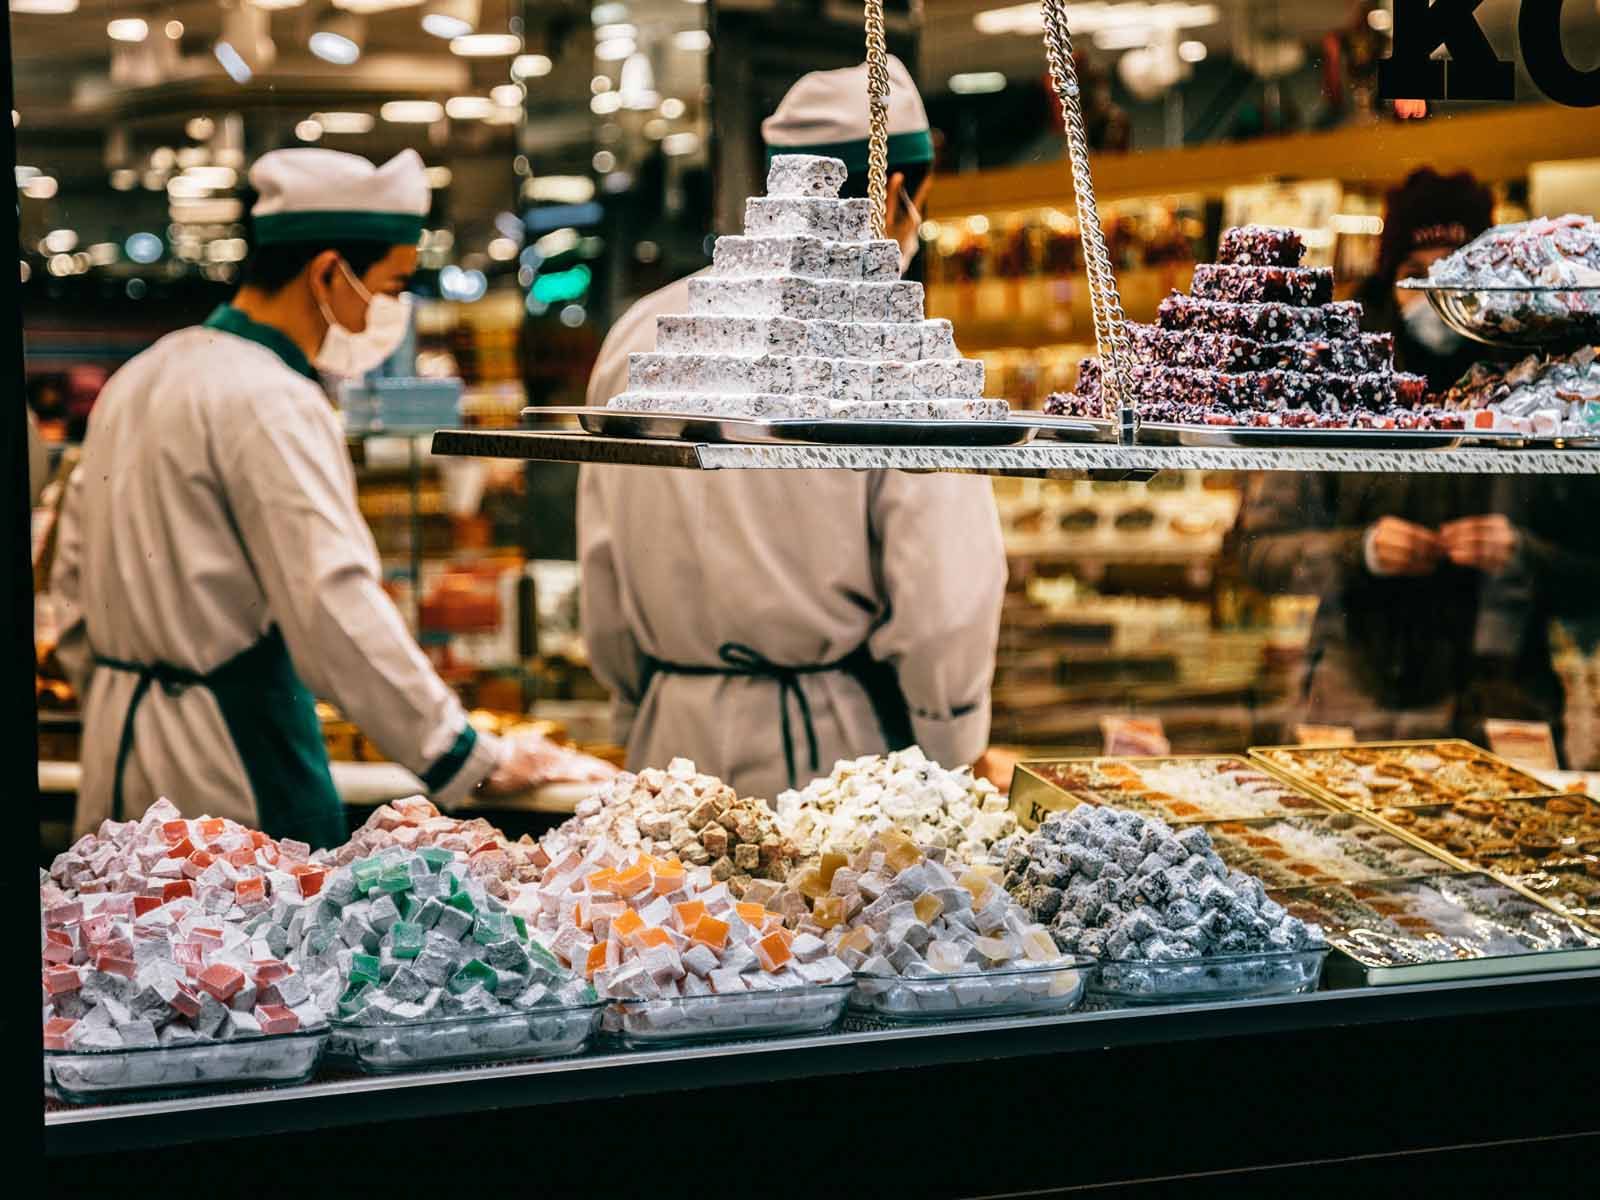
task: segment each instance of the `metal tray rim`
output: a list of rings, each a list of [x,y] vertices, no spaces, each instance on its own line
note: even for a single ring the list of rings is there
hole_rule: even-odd
[[[596,436],[644,438],[657,440],[745,444],[814,445],[900,445],[931,448],[957,446],[994,447],[1022,445],[1034,439],[1039,427],[1016,421],[950,419],[903,421],[838,418],[767,419],[696,414],[626,412],[594,406],[565,406],[524,408],[524,417],[574,417],[585,431]]]

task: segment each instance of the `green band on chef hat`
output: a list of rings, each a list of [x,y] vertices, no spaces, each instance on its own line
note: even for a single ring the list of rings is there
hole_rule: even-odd
[[[769,167],[773,158],[780,155],[797,154],[831,157],[843,161],[847,171],[854,174],[865,171],[869,164],[869,140],[865,138],[839,142],[798,145],[768,146],[766,152]],[[934,150],[930,132],[923,130],[889,135],[887,139],[887,163],[891,167],[929,163],[934,160]]]
[[[423,162],[414,150],[407,149],[379,167],[358,155],[317,148],[295,148],[266,153],[251,167],[250,182],[260,196],[251,213],[256,246],[312,242],[371,241],[394,245],[418,243],[432,199]]]
[[[408,213],[353,211],[298,211],[255,217],[254,223],[256,245],[321,242],[370,241],[396,245],[418,243],[424,224],[424,217]]]

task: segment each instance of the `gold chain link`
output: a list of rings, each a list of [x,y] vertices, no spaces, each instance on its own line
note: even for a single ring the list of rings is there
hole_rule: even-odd
[[[1081,93],[1063,0],[1042,0],[1046,51],[1052,81],[1063,110],[1072,178],[1090,293],[1091,308],[1102,373],[1102,391],[1108,416],[1118,421],[1119,436],[1130,439],[1137,426],[1137,413],[1124,401],[1130,394],[1126,388],[1124,344],[1124,317],[1114,271],[1098,213],[1089,162],[1089,145],[1082,114]]]
[[[889,85],[884,16],[882,0],[864,0],[865,16],[869,119],[869,196],[872,206],[873,235],[880,240],[885,237],[887,200],[887,138]]]

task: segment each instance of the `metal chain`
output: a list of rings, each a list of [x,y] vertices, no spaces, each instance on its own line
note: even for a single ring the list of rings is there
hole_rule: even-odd
[[[869,120],[869,197],[872,205],[873,237],[881,239],[886,236],[887,182],[887,138],[889,85],[884,16],[882,0],[864,0],[865,17]]]
[[[1069,158],[1090,295],[1105,405],[1118,422],[1119,441],[1132,442],[1137,429],[1137,414],[1127,398],[1124,346],[1124,317],[1114,273],[1097,208],[1089,162],[1089,146],[1082,113],[1081,94],[1063,0],[1042,0],[1046,53],[1053,84],[1063,110]]]

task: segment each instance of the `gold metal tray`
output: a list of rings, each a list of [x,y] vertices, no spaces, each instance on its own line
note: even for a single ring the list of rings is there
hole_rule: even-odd
[[[1291,815],[1298,811],[1324,811],[1329,808],[1343,810],[1280,772],[1269,771],[1244,756],[1232,754],[1197,754],[1129,757],[1099,756],[1042,760],[1018,764],[1011,792],[1011,809],[1024,829],[1032,831],[1050,814],[1088,804],[1127,808],[1160,819],[1173,826]],[[1115,763],[1136,767],[1182,762],[1208,762],[1234,765],[1271,778],[1302,803],[1284,805],[1279,812],[1238,811],[1222,813],[1208,811],[1177,796],[1174,800],[1194,811],[1174,810],[1148,802],[1133,793],[1121,797],[1108,791],[1096,800],[1079,795],[1049,777],[1052,768],[1062,767],[1103,769]]]
[[[1343,756],[1349,752],[1427,749],[1436,751],[1440,747],[1464,747],[1472,752],[1472,757],[1524,782],[1520,791],[1491,797],[1498,800],[1531,799],[1552,795],[1553,789],[1524,770],[1464,739],[1429,739],[1356,743],[1348,746],[1280,745],[1250,748],[1248,755],[1255,764],[1342,809],[1371,815],[1375,808],[1357,798],[1341,795],[1319,778],[1311,776],[1292,764],[1281,762],[1270,755],[1291,753],[1302,756]],[[1404,808],[1453,803],[1470,797],[1413,794],[1415,799],[1388,801],[1387,807]]]

